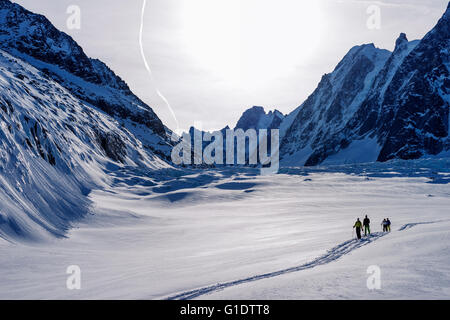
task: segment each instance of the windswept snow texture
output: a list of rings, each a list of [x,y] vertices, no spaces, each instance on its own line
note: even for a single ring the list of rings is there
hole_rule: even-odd
[[[103,173],[106,168],[123,165],[156,168],[168,167],[164,162],[142,147],[142,143],[107,114],[73,96],[70,92],[38,70],[28,64],[0,50],[0,202],[2,203],[0,213],[0,236],[7,239],[35,240],[50,235],[63,236],[72,222],[88,213],[91,202],[87,197],[91,189],[102,185],[110,179]]]
[[[0,298],[115,299],[219,298],[284,299],[362,299],[429,298],[450,299],[450,253],[449,246],[450,164],[448,160],[413,160],[382,163],[288,169],[275,176],[259,176],[259,170],[228,168],[205,170],[153,170],[128,167],[112,168],[108,174],[112,177],[111,186],[92,191],[89,198],[93,203],[91,214],[70,231],[67,238],[36,246],[16,245],[0,241]],[[371,218],[373,236],[360,241],[353,240],[352,229],[355,219],[366,214]],[[81,290],[66,290],[66,268],[77,264],[81,269]],[[381,290],[369,290],[366,285],[367,269],[371,264],[381,267]],[[381,237],[381,221],[388,216],[392,222],[392,232]]]
[[[354,250],[355,250],[373,242],[386,234],[387,233],[379,232],[378,233],[374,233],[363,238],[361,240],[355,239],[348,240],[331,249],[325,254],[313,260],[302,265],[285,269],[264,274],[256,275],[247,278],[224,283],[220,283],[215,285],[185,292],[174,295],[167,298],[169,300],[188,300],[225,289],[231,287],[260,280],[267,279],[312,268],[335,261]]]
[[[282,165],[289,166],[305,165],[310,166],[318,165],[329,159],[328,163],[341,163],[375,161],[386,161],[392,159],[417,159],[425,156],[446,155],[450,149],[449,130],[450,87],[449,67],[450,28],[450,5],[438,23],[422,40],[408,42],[405,34],[400,34],[393,52],[376,48],[372,44],[353,47],[332,72],[323,76],[317,88],[302,105],[284,119],[281,125],[283,138],[280,151]],[[372,152],[366,153],[368,145],[372,146]]]

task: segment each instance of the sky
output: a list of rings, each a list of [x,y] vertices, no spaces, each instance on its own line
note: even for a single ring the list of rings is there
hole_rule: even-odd
[[[193,125],[205,130],[221,129],[227,125],[233,127],[243,112],[254,105],[263,106],[267,111],[277,109],[286,114],[298,107],[314,90],[323,74],[330,73],[347,52],[355,45],[373,43],[380,48],[393,50],[396,38],[404,31],[409,40],[420,39],[435,25],[447,7],[448,0],[404,0],[381,1],[344,0],[145,0],[131,0],[15,0],[31,11],[45,15],[57,28],[69,34],[81,45],[88,56],[102,60],[127,82],[133,92],[154,109],[165,125],[174,130],[183,131]],[[79,13],[75,20],[71,6],[77,6]],[[68,22],[79,21],[79,28]]]

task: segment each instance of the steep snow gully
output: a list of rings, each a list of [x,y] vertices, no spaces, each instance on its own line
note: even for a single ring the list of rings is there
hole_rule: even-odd
[[[256,275],[241,279],[212,285],[179,293],[166,297],[167,300],[189,300],[231,287],[247,283],[279,276],[290,273],[297,272],[333,262],[357,249],[365,246],[389,234],[390,233],[376,232],[360,240],[356,239],[347,240],[329,250],[323,255],[311,261],[301,265],[268,273]],[[402,226],[398,229],[398,232],[403,231],[422,224],[433,224],[441,221],[430,221],[428,222],[409,223]]]

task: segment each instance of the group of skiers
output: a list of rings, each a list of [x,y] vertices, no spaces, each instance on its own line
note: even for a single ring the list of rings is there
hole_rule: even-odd
[[[391,230],[390,225],[391,227],[391,223],[389,219],[390,218],[386,218],[386,220],[385,218],[381,224],[383,228],[383,232],[390,232]]]
[[[361,235],[363,228],[364,230],[364,236],[370,235],[371,231],[370,230],[370,220],[367,215],[366,215],[362,223],[358,217],[353,227],[356,231],[357,238],[361,240]],[[381,225],[383,229],[383,232],[390,232],[390,229],[391,223],[388,217],[382,221]]]

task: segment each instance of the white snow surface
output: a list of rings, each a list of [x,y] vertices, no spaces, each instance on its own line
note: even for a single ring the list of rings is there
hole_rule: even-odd
[[[123,166],[137,166],[152,169],[158,169],[170,166],[142,147],[142,142],[110,116],[73,96],[70,92],[27,63],[5,52],[0,50],[0,216],[0,237],[10,240],[17,238],[34,242],[55,236],[64,236],[72,221],[79,219],[89,211],[90,201],[86,196],[92,188],[99,188],[110,180],[105,172],[111,168]],[[113,148],[118,145],[117,150],[123,157],[122,162],[114,161],[106,154],[101,141],[101,137],[115,137],[105,143]]]
[[[255,299],[364,299],[425,298],[450,299],[450,218],[447,213],[450,202],[450,160],[426,160],[304,168],[283,168],[278,175],[260,176],[257,169],[172,170],[140,171],[135,168],[116,168],[108,174],[114,180],[110,186],[93,191],[89,197],[92,202],[91,214],[70,231],[66,238],[35,244],[12,243],[0,240],[0,298],[5,299],[168,299],[234,299],[238,298]],[[357,217],[363,218],[364,213],[371,217],[373,236],[359,241],[354,239],[352,227]],[[367,267],[377,265],[381,270],[381,290],[369,290],[366,285]],[[81,290],[68,290],[66,268],[77,264],[81,269]],[[392,233],[380,234],[380,222],[387,217],[392,221]]]

